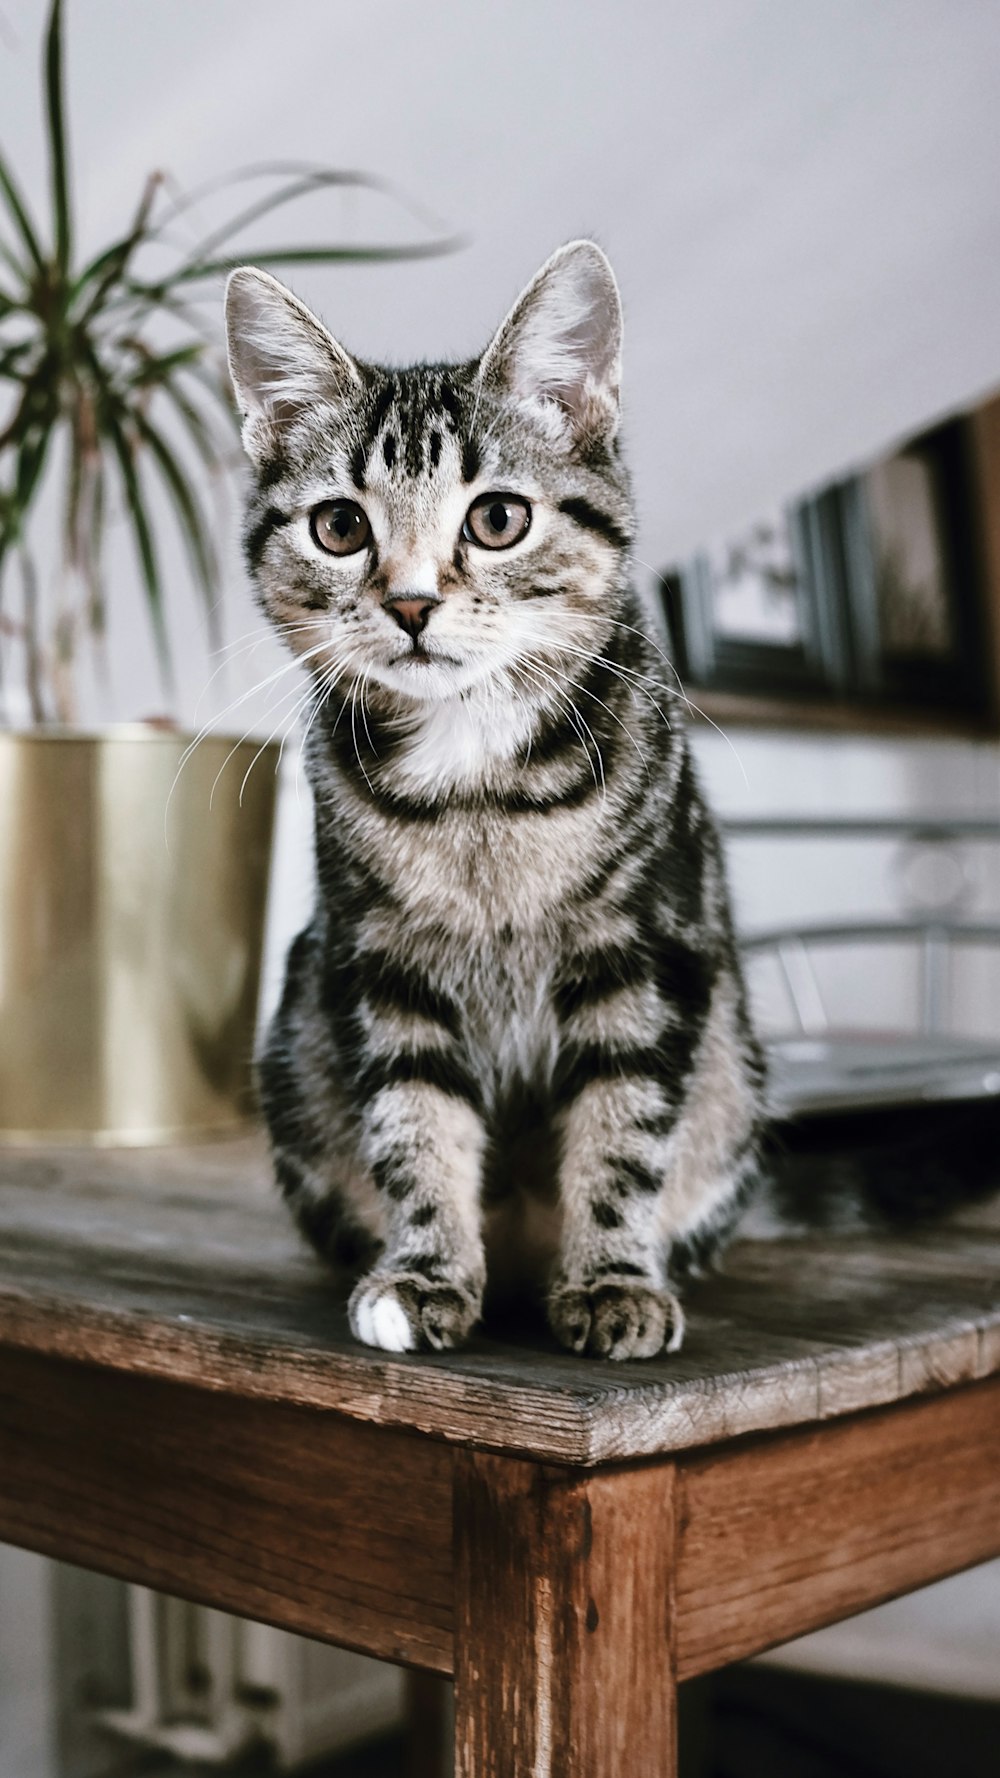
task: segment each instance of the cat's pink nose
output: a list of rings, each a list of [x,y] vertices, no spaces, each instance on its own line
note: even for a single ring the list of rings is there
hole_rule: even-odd
[[[430,613],[437,601],[424,599],[403,597],[386,601],[386,608],[401,628],[408,632],[415,640],[425,628]]]

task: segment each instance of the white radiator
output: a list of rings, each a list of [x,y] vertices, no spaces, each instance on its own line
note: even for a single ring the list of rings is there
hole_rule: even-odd
[[[395,1667],[130,1585],[127,1589],[132,1698],[126,1708],[98,1710],[94,1717],[105,1728],[185,1760],[222,1765],[252,1746],[268,1746],[280,1772],[346,1748],[401,1723],[403,1712],[403,1673]]]

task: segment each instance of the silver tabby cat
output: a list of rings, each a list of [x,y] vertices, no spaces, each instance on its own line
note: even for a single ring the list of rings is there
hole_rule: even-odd
[[[554,1335],[572,1351],[626,1360],[677,1348],[684,1328],[675,1282],[719,1244],[741,1210],[757,1171],[763,1077],[734,949],[719,842],[696,785],[682,720],[628,581],[633,512],[619,445],[620,303],[611,267],[597,246],[582,240],[557,251],[532,281],[479,360],[394,371],[355,360],[289,292],[260,270],[236,270],[226,292],[230,363],[255,476],[244,541],[263,610],[312,677],[307,763],[315,798],[318,893],[314,919],[291,948],[284,996],[261,1059],[260,1082],[278,1179],[301,1226],[323,1254],[364,1253],[368,1267],[350,1297],[350,1324],[359,1340],[393,1351],[460,1344],[482,1313],[485,1287],[541,1289]]]

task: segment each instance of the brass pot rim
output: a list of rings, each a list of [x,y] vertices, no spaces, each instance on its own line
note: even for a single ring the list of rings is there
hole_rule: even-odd
[[[30,744],[34,745],[75,743],[90,746],[105,746],[123,743],[189,744],[200,736],[199,744],[224,744],[230,747],[251,743],[264,751],[277,749],[281,742],[269,736],[265,739],[253,734],[238,735],[231,732],[213,731],[203,735],[197,730],[181,727],[171,729],[138,722],[123,723],[88,729],[56,725],[47,725],[34,728],[0,728],[0,744]]]

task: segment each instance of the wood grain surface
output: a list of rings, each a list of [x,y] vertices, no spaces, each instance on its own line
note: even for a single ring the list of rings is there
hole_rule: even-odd
[[[686,1456],[677,1470],[676,1637],[680,1680],[707,1672],[1000,1554],[1000,1379],[940,1397],[908,1403],[822,1427],[739,1442],[727,1450]]]
[[[455,1778],[672,1778],[676,1756],[673,1626],[673,1464],[597,1476],[576,1474],[481,1453],[455,1454]]]
[[[461,1733],[478,1758],[493,1732],[498,1701],[516,1688],[525,1714],[519,1746],[536,1746],[539,1672],[523,1663],[549,1634],[538,1615],[548,1599],[567,1690],[558,1705],[604,1757],[622,1723],[656,1748],[668,1730],[642,1699],[648,1673],[669,1658],[681,1679],[706,1672],[1000,1553],[1000,1379],[851,1417],[619,1468],[585,1471],[474,1452],[320,1411],[245,1399],[24,1353],[0,1352],[0,1539],[365,1652],[460,1677]],[[607,1685],[615,1706],[599,1734],[580,1699]]]
[[[451,1452],[443,1444],[283,1404],[231,1398],[182,1385],[9,1352],[0,1354],[0,1538],[80,1565],[399,1662],[450,1673],[452,1661]]]
[[[893,1241],[845,1236],[736,1244],[722,1275],[688,1292],[689,1334],[681,1354],[623,1367],[586,1361],[557,1351],[540,1320],[529,1318],[479,1331],[463,1353],[395,1358],[357,1346],[346,1325],[347,1279],[334,1279],[304,1248],[272,1191],[261,1145],[248,1141],[187,1150],[141,1151],[0,1150],[0,1348],[52,1355],[233,1396],[331,1410],[356,1421],[420,1432],[454,1443],[586,1466],[698,1447],[746,1433],[815,1422],[982,1378],[1000,1371],[1000,1217],[996,1209]]]

